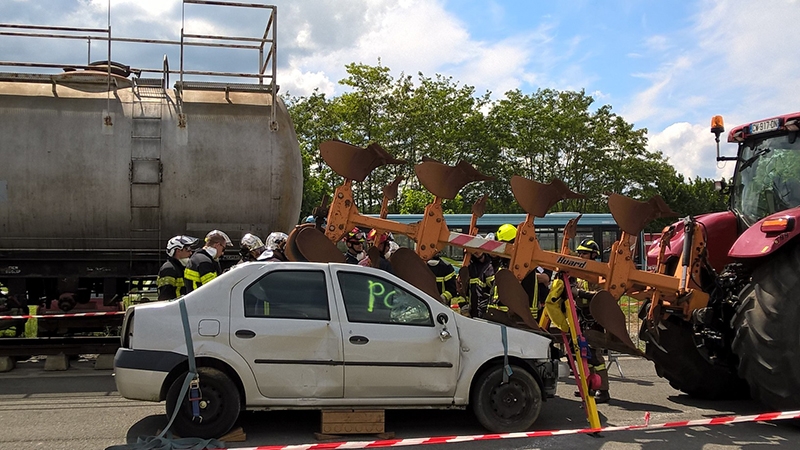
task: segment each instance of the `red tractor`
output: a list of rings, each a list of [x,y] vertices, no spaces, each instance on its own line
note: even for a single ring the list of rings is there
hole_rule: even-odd
[[[664,237],[648,251],[649,265],[658,257],[661,272],[678,274],[684,268],[683,274],[710,296],[706,304],[695,304],[689,311],[646,304],[640,316],[644,319],[640,337],[647,342],[646,352],[654,362],[659,375],[669,380],[673,387],[694,396],[705,398],[728,398],[748,395],[775,409],[800,409],[800,297],[800,226],[800,142],[797,138],[800,120],[800,112],[734,127],[728,134],[728,142],[738,144],[737,157],[719,157],[719,136],[724,130],[722,116],[713,117],[711,130],[716,136],[718,161],[732,160],[736,163],[732,186],[722,186],[731,193],[728,211],[688,217],[664,230]],[[700,256],[695,261],[682,261],[693,247]]]

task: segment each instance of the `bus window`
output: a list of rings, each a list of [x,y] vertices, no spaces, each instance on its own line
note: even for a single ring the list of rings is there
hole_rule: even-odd
[[[555,232],[552,228],[536,228],[536,233],[540,246],[543,250],[550,251],[557,251]]]
[[[608,262],[610,256],[611,248],[613,244],[617,239],[617,232],[612,230],[602,231],[602,243],[600,244],[602,249],[602,253],[601,258],[603,262]]]

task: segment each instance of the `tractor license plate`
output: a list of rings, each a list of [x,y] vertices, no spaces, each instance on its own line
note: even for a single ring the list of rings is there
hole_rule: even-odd
[[[755,134],[767,132],[777,130],[779,127],[779,118],[768,120],[754,123],[750,125],[750,134]]]

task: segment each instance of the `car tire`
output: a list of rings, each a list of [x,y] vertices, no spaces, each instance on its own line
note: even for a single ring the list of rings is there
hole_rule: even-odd
[[[185,379],[185,373],[177,378],[169,388],[166,400],[166,408],[167,416],[171,417],[178,404],[179,411],[173,423],[172,430],[179,437],[219,438],[230,430],[238,418],[240,410],[240,395],[238,389],[230,378],[219,370],[207,367],[199,367],[198,372],[200,382],[201,398],[200,411],[203,420],[198,422],[192,421],[192,408],[187,392],[179,402],[178,398]]]
[[[479,423],[492,433],[523,431],[531,427],[538,417],[542,407],[542,394],[539,385],[530,373],[518,366],[510,365],[513,373],[509,377],[507,383],[503,383],[503,373],[504,367],[498,365],[482,373],[475,383],[472,398],[472,408]]]

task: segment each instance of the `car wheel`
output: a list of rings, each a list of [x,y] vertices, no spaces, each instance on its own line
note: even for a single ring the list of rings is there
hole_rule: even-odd
[[[472,406],[477,420],[490,432],[501,433],[527,430],[537,419],[542,407],[542,396],[540,387],[532,375],[521,367],[511,365],[512,373],[507,383],[503,383],[503,366],[497,366],[490,369],[481,374],[475,385],[472,397]]]
[[[178,397],[185,379],[185,373],[177,378],[168,390],[166,401],[166,408],[167,416],[171,417],[177,406],[179,411],[173,423],[172,431],[177,435],[182,437],[219,438],[230,430],[238,418],[240,410],[240,394],[232,380],[225,374],[217,369],[206,367],[199,367],[198,371],[201,392],[200,409],[201,421],[192,421],[192,406],[188,398],[188,391],[180,400]]]

